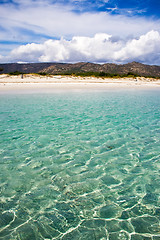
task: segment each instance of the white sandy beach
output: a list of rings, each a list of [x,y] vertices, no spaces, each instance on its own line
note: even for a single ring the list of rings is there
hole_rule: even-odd
[[[160,89],[160,79],[146,78],[142,77],[132,78],[105,78],[87,77],[81,78],[83,77],[63,76],[42,76],[31,74],[25,74],[22,79],[21,76],[10,76],[6,74],[2,74],[0,77],[0,93],[4,93],[10,91],[21,90],[19,91],[32,90],[37,91],[46,90],[50,91],[59,90],[89,89],[96,90],[101,89],[99,90],[112,89],[123,89],[127,88],[134,89],[143,89],[141,88],[148,89],[150,88],[155,89]]]

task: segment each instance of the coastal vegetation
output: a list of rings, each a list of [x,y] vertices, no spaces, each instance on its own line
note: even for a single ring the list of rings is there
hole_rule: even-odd
[[[20,75],[24,73],[19,71],[15,71],[13,72],[9,72],[9,75]]]
[[[131,78],[144,77],[144,76],[130,72],[129,72],[125,74],[108,73],[102,72],[94,72],[91,71],[87,72],[65,72],[65,73],[63,72],[55,74],[47,74],[46,72],[42,73],[42,72],[38,74],[45,76],[58,75],[65,76],[82,77],[95,77],[100,78],[98,77],[103,78]],[[145,78],[150,78],[159,79],[159,77],[151,76],[145,76]]]
[[[58,75],[65,76],[82,77],[88,77],[105,78],[132,78],[143,77],[145,76],[140,75],[141,74],[136,74],[132,72],[129,72],[125,74],[112,73],[100,72],[86,71],[88,72],[61,72],[53,74],[53,73],[42,72],[36,73],[29,73],[39,76],[54,76]],[[15,71],[13,72],[12,72],[7,73],[11,76],[16,76],[21,75],[26,73],[24,73],[19,71]],[[150,78],[159,79],[159,77],[151,76],[146,76],[144,77],[146,78]]]
[[[40,72],[37,74],[44,76],[49,75],[45,72]]]
[[[77,72],[73,73],[75,72],[71,73],[73,72],[60,73],[59,75],[64,75],[75,76],[79,77],[77,76],[84,77],[95,77],[110,78],[119,78],[130,77],[134,78],[136,77],[140,77],[140,75],[132,73],[128,72],[130,73],[124,74],[109,73],[101,72],[94,72],[90,71],[92,72],[88,71],[90,72]]]

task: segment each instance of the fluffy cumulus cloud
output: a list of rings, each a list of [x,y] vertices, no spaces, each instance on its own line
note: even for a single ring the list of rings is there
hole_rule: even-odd
[[[158,31],[151,31],[135,39],[123,40],[114,38],[110,35],[103,33],[96,34],[92,37],[74,36],[71,40],[67,40],[62,38],[59,40],[48,40],[43,43],[39,44],[31,43],[32,44],[23,45],[11,51],[10,55],[6,57],[0,57],[0,62],[20,62],[18,61],[27,62],[74,62],[85,61],[101,63],[106,62],[110,62],[123,63],[133,61],[138,61],[143,63],[160,65],[160,35]]]
[[[126,43],[124,47],[123,47],[118,51],[114,53],[114,58],[118,60],[118,59],[122,61],[132,60],[147,63],[152,64],[156,64],[160,65],[160,36],[159,32],[155,31],[151,31],[146,34],[141,36],[140,37],[140,38],[136,40],[136,39],[131,40]]]

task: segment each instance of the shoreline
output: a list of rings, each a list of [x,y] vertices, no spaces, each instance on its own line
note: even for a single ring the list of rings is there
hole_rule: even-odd
[[[25,91],[34,90],[35,92],[42,91],[72,90],[102,90],[123,89],[160,89],[160,79],[146,78],[142,77],[132,78],[107,78],[85,77],[62,76],[59,75],[47,76],[38,76],[31,74],[25,74],[23,79],[19,76],[10,76],[6,74],[2,74],[0,77],[0,94],[14,91],[21,91],[19,92]]]

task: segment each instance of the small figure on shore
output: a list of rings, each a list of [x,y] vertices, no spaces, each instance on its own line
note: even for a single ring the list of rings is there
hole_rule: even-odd
[[[23,79],[23,72],[21,75],[21,79]]]

